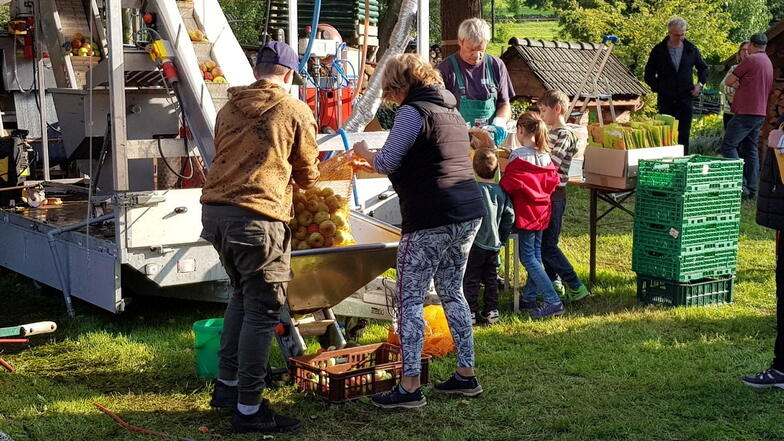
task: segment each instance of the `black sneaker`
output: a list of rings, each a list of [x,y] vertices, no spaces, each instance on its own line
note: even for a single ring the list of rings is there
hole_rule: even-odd
[[[421,387],[415,391],[410,393],[404,390],[400,385],[397,385],[389,391],[376,394],[371,397],[372,404],[378,407],[386,409],[401,408],[419,408],[425,406],[427,403],[426,399],[422,392]]]
[[[763,389],[776,387],[775,388],[784,389],[784,373],[771,367],[768,369],[756,375],[750,376],[744,376],[742,380],[745,385],[754,388]]]
[[[539,308],[539,304],[536,300],[528,301],[521,299],[519,303],[519,309],[523,311],[530,312],[531,312]]]
[[[459,377],[456,373],[446,381],[434,384],[434,390],[437,392],[451,394],[460,394],[464,396],[473,397],[480,395],[483,391],[483,390],[476,377],[465,378]]]
[[[236,409],[231,422],[232,428],[235,433],[249,433],[253,432],[260,433],[285,433],[295,431],[301,427],[301,421],[277,414],[273,410],[269,408],[269,403],[266,399],[262,401],[260,408],[255,414],[249,415],[244,415]]]
[[[224,409],[232,409],[236,407],[238,396],[238,390],[237,386],[230,386],[226,385],[220,381],[216,381],[213,393],[209,405],[212,407]]]

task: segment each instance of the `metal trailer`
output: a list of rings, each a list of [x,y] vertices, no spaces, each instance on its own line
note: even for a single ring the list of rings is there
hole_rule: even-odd
[[[122,8],[140,8],[141,0],[105,0],[103,12],[96,0],[39,0],[30,12],[36,19],[36,42],[39,56],[47,46],[50,58],[37,57],[39,103],[51,95],[62,132],[62,147],[67,157],[77,159],[82,172],[89,174],[87,195],[82,187],[68,186],[82,179],[59,182],[49,177],[49,149],[42,148],[44,175],[41,184],[54,190],[77,190],[59,207],[0,211],[0,265],[62,291],[69,313],[73,313],[70,298],[75,297],[113,313],[123,312],[132,293],[225,302],[230,294],[228,279],[212,246],[200,238],[200,188],[158,190],[153,184],[154,162],[162,158],[200,157],[207,165],[212,157],[215,114],[226,101],[226,87],[253,82],[251,69],[217,1],[147,0],[146,7],[158,15],[158,32],[173,45],[180,82],[176,101],[147,53],[123,43]],[[324,343],[341,347],[345,344],[331,309],[354,293],[360,293],[342,312],[370,318],[387,317],[376,304],[361,301],[364,286],[394,264],[399,229],[354,211],[349,220],[358,245],[343,248],[292,252],[292,266],[296,276],[290,285],[288,304],[294,314],[292,332],[278,337],[285,354],[295,355],[304,350],[303,335],[325,336]],[[72,30],[67,27],[78,14],[92,24],[89,36],[101,46],[105,58],[84,63],[59,51]],[[395,201],[396,195],[388,190],[388,181],[369,178],[356,187],[361,204],[371,214],[390,211],[385,201]],[[198,68],[199,59],[211,56],[225,71],[228,84],[205,83]],[[427,57],[427,0],[420,0],[419,46]],[[334,134],[319,137],[322,151],[344,150],[343,142]],[[388,133],[349,134],[349,143],[364,138],[377,147],[383,143]],[[204,32],[211,43],[192,43],[186,30],[196,26]],[[52,118],[43,107],[39,114],[43,146],[48,145],[46,122]],[[179,112],[185,114],[191,137],[174,139],[180,127]],[[297,16],[289,17],[289,40],[297,42]],[[289,11],[296,11],[296,0],[289,0]],[[53,79],[57,87],[46,87]]]

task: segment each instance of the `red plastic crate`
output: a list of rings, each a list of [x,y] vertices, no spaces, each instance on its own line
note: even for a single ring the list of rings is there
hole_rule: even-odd
[[[325,399],[331,403],[338,403],[390,390],[399,380],[402,375],[402,353],[398,346],[387,343],[379,343],[332,351],[325,351],[318,354],[295,357],[291,357],[290,374],[296,386],[302,390],[311,392]],[[420,380],[423,385],[429,382],[429,362],[431,357],[423,354],[421,361],[421,371]]]

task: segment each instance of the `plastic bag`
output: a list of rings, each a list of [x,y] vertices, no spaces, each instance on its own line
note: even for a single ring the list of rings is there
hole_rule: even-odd
[[[455,349],[455,344],[450,331],[443,307],[439,305],[431,305],[425,307],[423,312],[425,324],[423,353],[435,357],[441,357],[447,355]],[[396,345],[400,345],[399,337],[391,326],[388,331],[388,342]]]

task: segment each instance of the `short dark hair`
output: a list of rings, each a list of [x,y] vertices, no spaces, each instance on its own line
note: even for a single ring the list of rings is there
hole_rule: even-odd
[[[281,65],[272,63],[257,63],[254,68],[254,73],[258,76],[283,76],[291,70],[291,69]],[[264,53],[269,52],[274,56],[274,52],[270,49],[267,48],[263,49]]]
[[[561,106],[561,115],[566,115],[570,103],[567,95],[563,92],[556,89],[545,91],[545,93],[538,99],[538,104],[546,106],[553,109],[557,106]]]
[[[494,178],[498,167],[498,159],[493,149],[480,149],[475,151],[473,159],[473,168],[476,174],[481,178],[486,179],[490,179]]]

